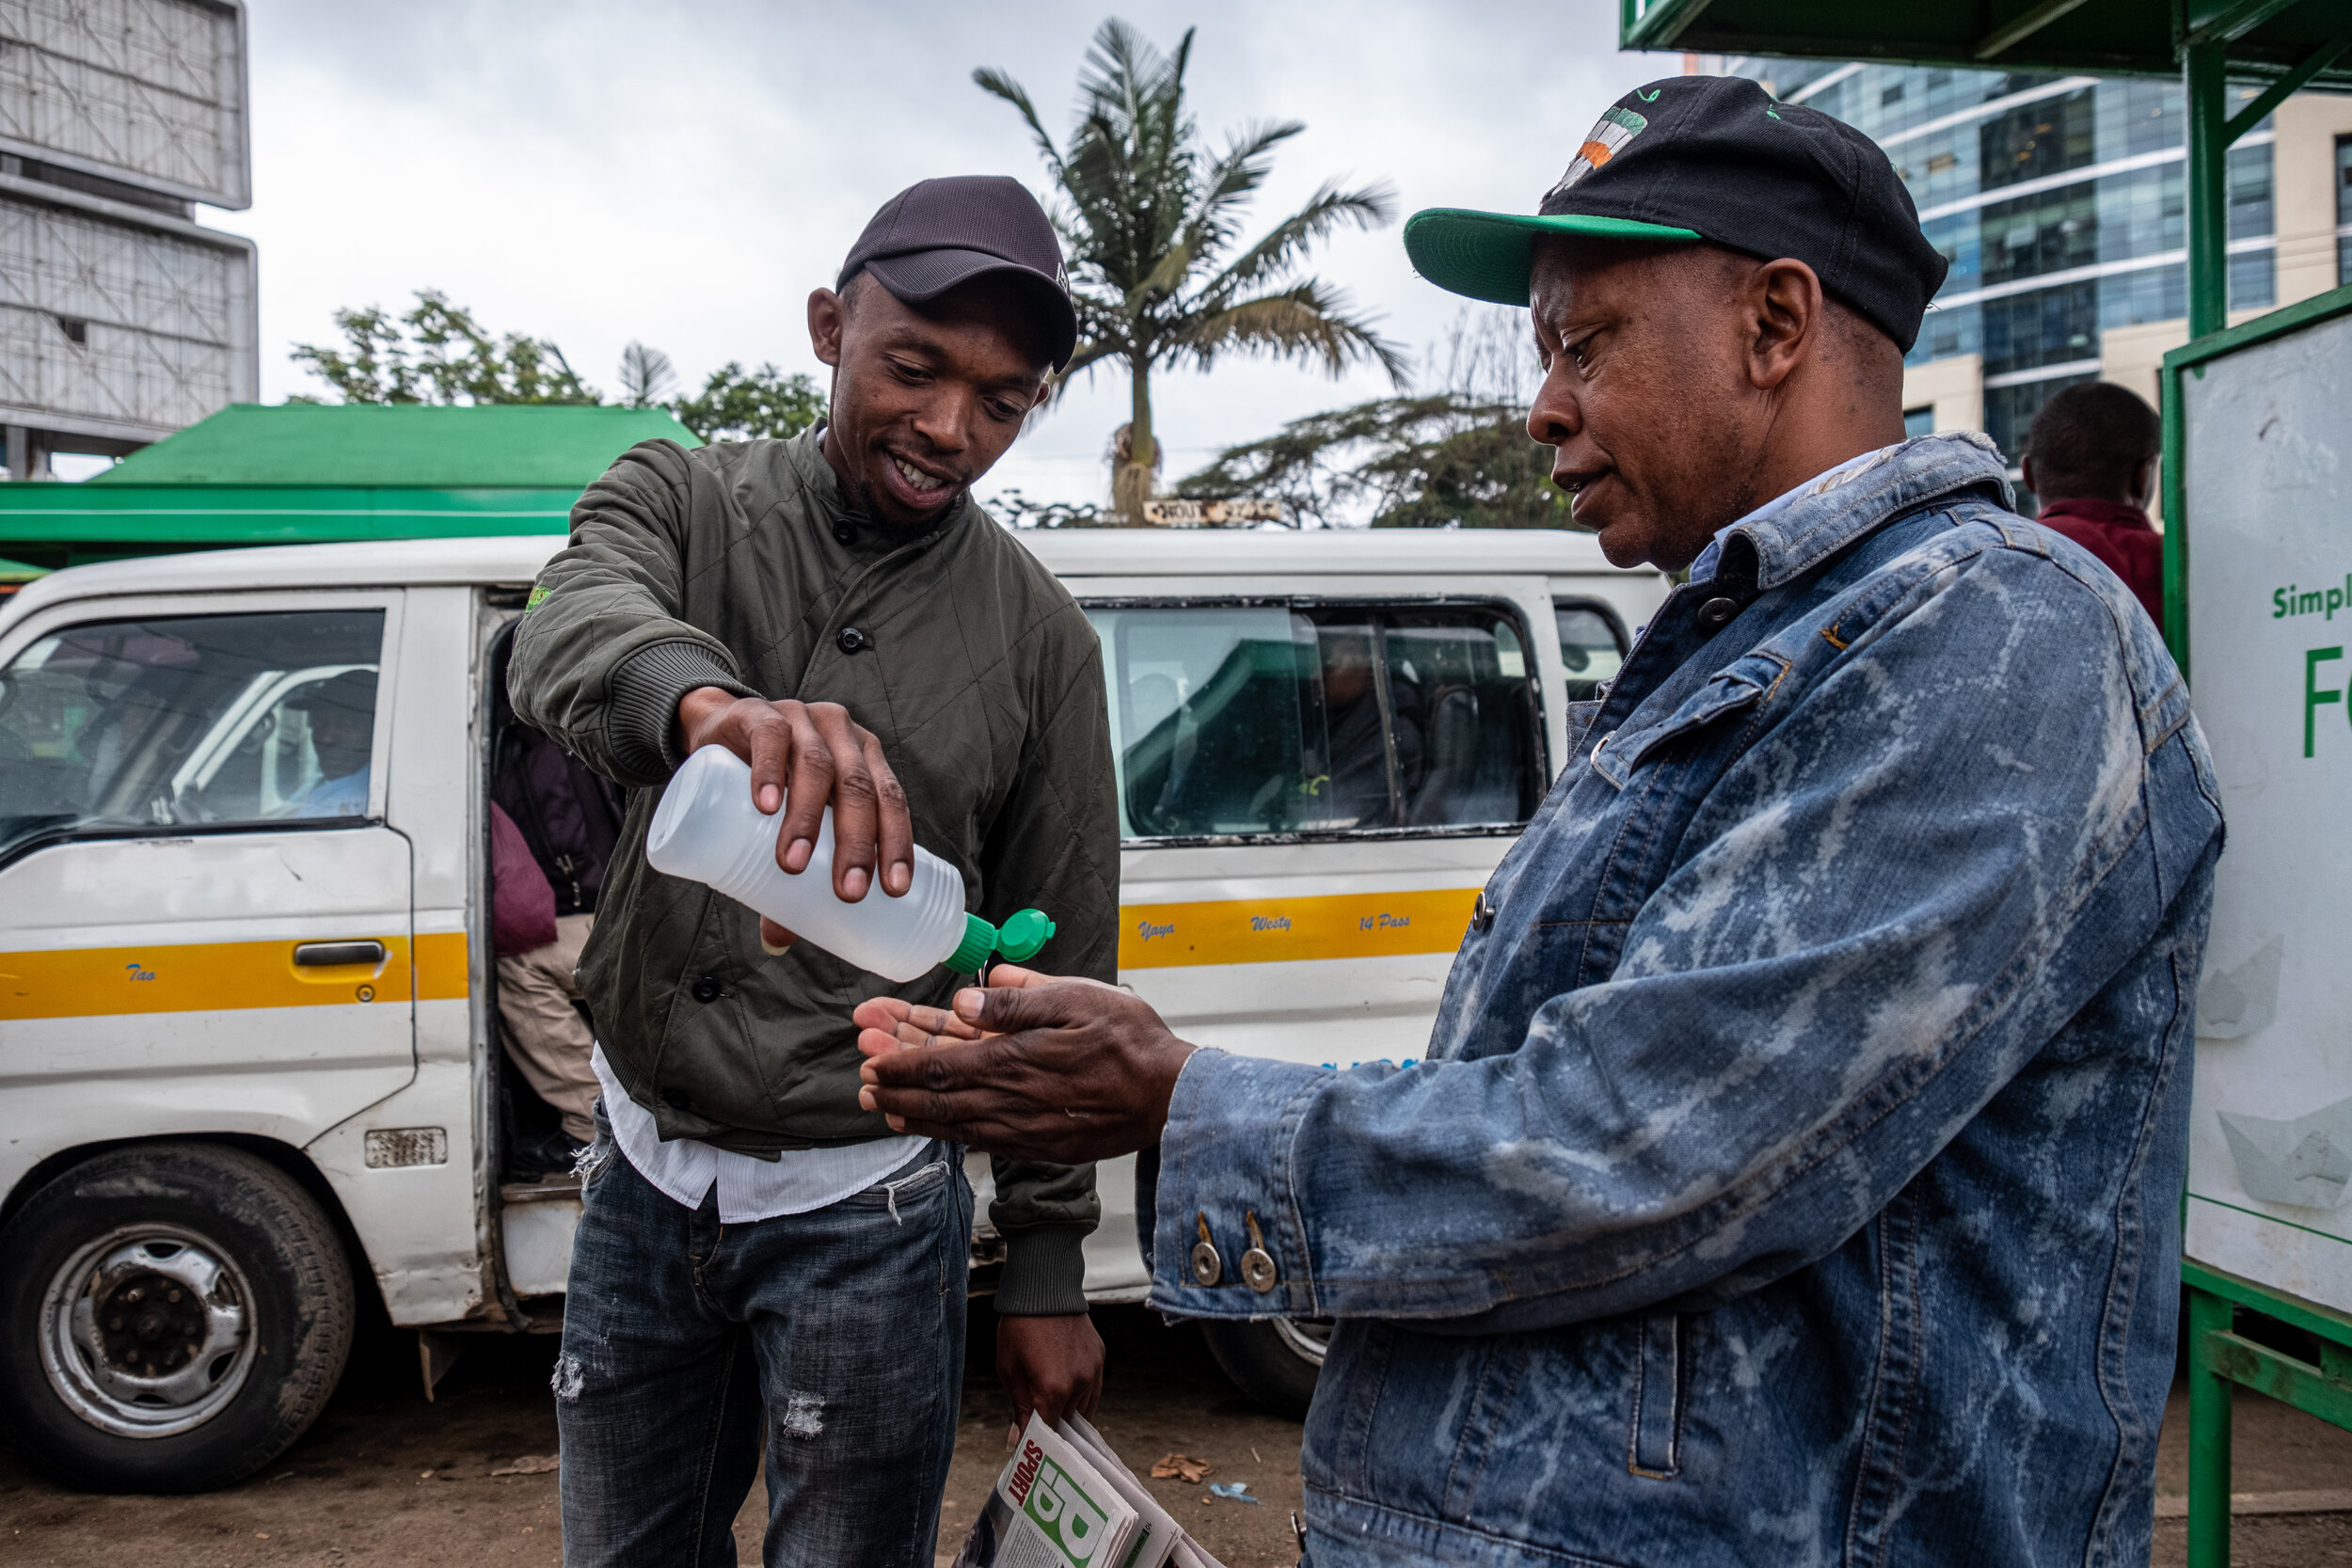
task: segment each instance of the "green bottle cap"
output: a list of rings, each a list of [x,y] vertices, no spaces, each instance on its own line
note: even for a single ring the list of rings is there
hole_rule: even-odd
[[[1057,927],[1045,914],[1036,909],[1025,909],[1009,917],[1002,927],[997,945],[1004,958],[1012,962],[1024,962],[1036,955],[1056,933]]]
[[[973,975],[980,974],[990,954],[997,946],[998,933],[996,928],[975,914],[967,913],[963,936],[958,946],[946,961],[946,967],[956,974]]]

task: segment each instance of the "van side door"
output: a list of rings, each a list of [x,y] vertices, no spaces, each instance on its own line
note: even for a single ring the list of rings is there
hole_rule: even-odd
[[[0,1192],[45,1155],[91,1141],[194,1133],[242,1133],[298,1146],[408,1082],[416,1070],[412,999],[447,954],[418,952],[412,937],[410,844],[385,825],[387,754],[403,596],[385,591],[122,598],[59,605],[11,631],[0,652]]]

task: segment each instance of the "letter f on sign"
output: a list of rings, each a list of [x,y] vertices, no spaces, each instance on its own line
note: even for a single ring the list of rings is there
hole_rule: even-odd
[[[2317,689],[2314,684],[2316,670],[2322,662],[2343,658],[2343,648],[2339,646],[2307,651],[2306,669],[2304,755],[2307,759],[2314,755],[2315,709],[2320,705],[2342,702],[2343,694],[2333,689]]]

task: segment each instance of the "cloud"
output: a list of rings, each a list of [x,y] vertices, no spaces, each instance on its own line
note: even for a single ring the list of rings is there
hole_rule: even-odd
[[[969,83],[974,66],[1001,66],[1023,81],[1058,131],[1088,38],[1108,9],[1076,5],[834,7],[718,2],[671,9],[595,0],[408,0],[399,7],[354,7],[336,0],[261,0],[250,11],[255,205],[206,219],[261,244],[262,395],[273,401],[317,385],[285,358],[292,343],[330,340],[338,306],[405,303],[416,288],[439,287],[494,328],[552,337],[591,382],[611,390],[622,345],[638,339],[668,351],[688,385],[728,358],[811,371],[803,306],[881,201],[914,180],[949,172],[1006,172],[1041,186],[1043,173],[1017,117]],[[1608,0],[1537,9],[1497,4],[1219,4],[1120,8],[1165,47],[1197,24],[1191,98],[1210,138],[1248,119],[1295,118],[1309,129],[1283,149],[1257,211],[1270,221],[1331,177],[1394,183],[1405,212],[1434,204],[1530,209],[1601,108],[1631,85],[1678,69],[1673,56],[1618,55]],[[1378,393],[1385,383],[1362,371],[1337,384],[1295,367],[1231,362],[1215,374],[1155,377],[1155,408],[1172,476],[1290,418]],[[1099,374],[1025,438],[982,488],[1014,483],[1038,498],[1093,498],[1109,431],[1127,416],[1125,378]],[[1442,333],[1460,304],[1412,277],[1394,229],[1338,239],[1315,263],[1417,350]]]

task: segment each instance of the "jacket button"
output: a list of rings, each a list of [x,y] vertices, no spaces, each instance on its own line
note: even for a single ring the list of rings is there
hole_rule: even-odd
[[[1199,1240],[1190,1251],[1190,1263],[1195,1280],[1202,1288],[1216,1287],[1222,1278],[1223,1267],[1221,1259],[1211,1238],[1205,1218],[1205,1212],[1200,1212],[1197,1220]]]
[[[853,626],[844,626],[837,634],[837,644],[844,653],[854,654],[868,645],[870,641],[866,633]]]
[[[1247,1214],[1247,1228],[1251,1244],[1241,1259],[1241,1270],[1244,1281],[1253,1291],[1263,1294],[1271,1291],[1279,1279],[1279,1270],[1269,1252],[1263,1247],[1263,1240],[1253,1210]]]
[[[844,546],[851,545],[855,538],[855,529],[849,522],[839,522],[834,525],[832,531],[836,542]]]
[[[707,1004],[714,1002],[723,993],[723,986],[716,976],[706,975],[695,980],[691,992],[699,1003]]]
[[[1710,628],[1719,627],[1726,624],[1738,614],[1740,607],[1736,601],[1725,597],[1716,597],[1704,602],[1699,608],[1696,617],[1700,626]]]

